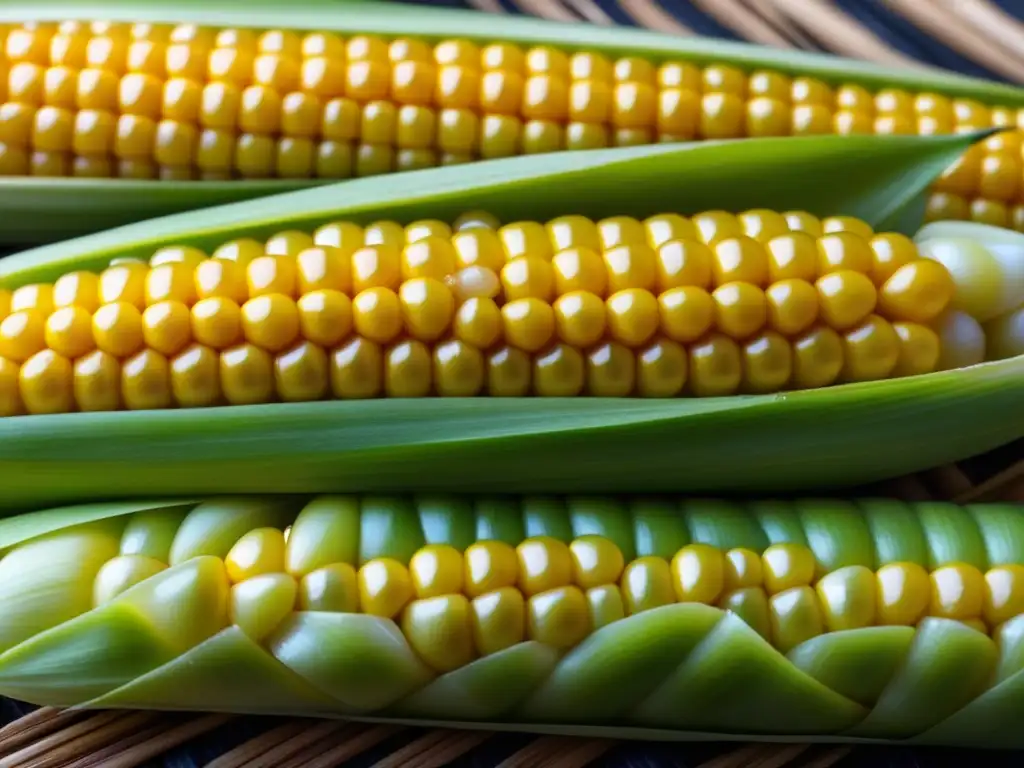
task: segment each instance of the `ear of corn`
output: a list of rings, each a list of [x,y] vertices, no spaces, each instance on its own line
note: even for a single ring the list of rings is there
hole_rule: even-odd
[[[1014,405],[1024,386],[1020,357],[985,364],[983,321],[1017,307],[1022,297],[995,285],[1014,285],[1024,249],[984,228],[962,238],[934,229],[919,247],[944,249],[921,261],[910,242],[882,234],[868,246],[869,225],[900,218],[930,177],[969,138],[825,137],[620,150],[537,159],[412,174],[401,199],[381,180],[365,180],[173,217],[28,252],[0,262],[0,279],[11,292],[12,312],[0,325],[9,405],[23,400],[34,415],[77,407],[81,412],[0,419],[2,506],[16,508],[155,494],[409,490],[677,492],[729,487],[768,492],[869,482],[977,453],[1022,436]],[[824,389],[834,378],[782,382],[753,350],[744,364],[739,344],[755,343],[758,331],[723,296],[719,332],[657,347],[687,359],[689,387],[647,391],[636,383],[657,314],[640,310],[668,291],[628,281],[648,273],[656,252],[643,241],[667,228],[692,227],[692,235],[664,244],[666,264],[689,249],[721,249],[717,282],[741,268],[763,270],[769,228],[827,227],[857,230],[804,238],[826,282],[819,285],[821,328],[841,327],[843,381],[861,381]],[[482,205],[503,218],[500,275],[481,267],[474,285],[443,285],[447,267],[430,278],[405,275],[409,284],[433,285],[451,310],[466,290],[501,294],[490,307],[509,337],[503,348],[468,320],[461,354],[442,359],[451,341],[450,313],[421,310],[398,284],[404,271],[441,268],[457,216]],[[590,243],[604,286],[582,291],[606,324],[602,338],[571,333],[557,344],[512,312],[513,305],[553,313],[539,281],[576,237],[619,239]],[[365,327],[349,335],[332,319],[310,324],[302,341],[284,313],[322,279],[324,249],[305,251],[314,228],[371,271],[346,273],[333,288],[339,305],[363,307]],[[251,258],[256,270],[231,285],[271,293],[251,300],[269,311],[250,322],[251,343],[191,333],[213,333],[243,297],[221,298],[218,311],[193,318],[208,267],[218,274]],[[664,199],[678,200],[681,214],[720,207],[782,205],[829,214],[828,207],[864,217],[819,220],[805,211],[786,221],[779,210],[658,219]],[[23,356],[27,330],[48,301],[63,305],[46,319],[50,349]],[[134,299],[90,299],[100,269],[115,259],[140,257],[161,265],[116,264],[103,280],[120,297],[133,284]],[[490,379],[483,389],[479,365],[451,375],[481,386],[448,388],[448,363],[482,361],[486,352]],[[904,341],[890,326],[905,314],[921,327],[905,339],[916,366],[897,369]],[[717,371],[718,352],[732,350],[729,387],[699,385]],[[360,282],[377,280],[386,238],[395,239],[389,288]],[[874,271],[893,268],[908,259],[906,286],[893,291]],[[788,352],[801,331],[786,326],[764,348]],[[760,299],[769,278],[721,285]],[[880,316],[867,316],[850,295],[874,296],[881,290]],[[387,320],[400,319],[405,337],[372,342]],[[605,199],[615,184],[637,191],[620,204]],[[311,285],[282,289],[290,267]],[[454,237],[484,237],[485,217]],[[589,363],[561,368],[543,362],[560,356]],[[139,326],[166,303],[165,322]],[[772,188],[754,182],[767,172],[780,181]],[[714,240],[716,229],[753,235]],[[684,333],[666,313],[664,334]],[[205,256],[232,238],[235,243],[211,260]],[[176,308],[181,338],[168,331]],[[371,232],[383,245],[362,247]],[[204,408],[221,402],[262,404]],[[101,344],[91,352],[70,343]],[[392,298],[390,316],[378,307]],[[959,440],[938,439],[954,429]]]
[[[165,12],[135,1],[104,8],[85,20],[81,9],[58,2],[2,11],[10,25],[0,57],[4,106],[0,115],[0,198],[6,212],[3,229],[7,242],[75,235],[163,213],[246,198],[320,178],[336,179],[513,155],[659,142],[836,133],[937,134],[1016,126],[1024,97],[1018,88],[921,70],[896,73],[850,60],[624,30],[587,29],[514,18],[502,21],[502,40],[496,42],[490,20],[464,13],[416,7],[397,14],[386,4],[343,5],[306,0],[283,7],[275,3],[215,12],[194,1]],[[1024,222],[1020,142],[1016,132],[1005,132],[952,164],[934,189],[928,209],[931,218],[974,218],[1011,227]],[[87,178],[53,181],[43,178],[71,174]],[[47,212],[46,228],[29,224]],[[280,182],[235,181],[279,176]]]
[[[53,510],[1,521],[0,693],[39,704],[113,708],[193,709],[467,724],[567,732],[590,726],[639,737],[896,740],[927,744],[1021,748],[1016,722],[1024,699],[1024,516],[1016,506],[819,500],[736,503],[703,499],[594,497],[458,497],[328,496],[270,504],[253,497]],[[76,590],[53,592],[62,579],[79,585]],[[90,559],[63,556],[87,545]],[[490,525],[498,505],[503,530]]]

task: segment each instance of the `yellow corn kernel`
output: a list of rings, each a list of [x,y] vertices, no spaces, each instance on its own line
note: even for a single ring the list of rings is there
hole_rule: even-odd
[[[717,605],[722,609],[732,612],[770,642],[772,638],[772,615],[768,596],[761,587],[744,587],[739,589],[726,592]]]
[[[603,298],[607,291],[608,274],[604,262],[596,250],[585,247],[575,247],[558,252],[553,258],[551,263],[554,271],[555,291],[556,295],[563,295],[576,291],[586,291]]]
[[[17,364],[0,356],[0,416],[10,416],[17,415],[23,412],[19,386],[19,377],[20,369]]]
[[[818,296],[818,309],[821,317],[829,326],[838,330],[846,330],[861,324],[874,310],[879,297],[873,284],[865,274],[851,270],[841,270],[828,273],[818,279],[815,285]]]
[[[405,566],[391,558],[384,557],[370,560],[358,570],[358,583],[360,604],[363,612],[372,615],[388,618],[396,617],[413,597],[414,593],[411,576]]]
[[[952,300],[955,288],[952,278],[944,266],[932,260],[918,259],[897,268],[879,289],[878,300],[880,313],[889,319],[925,323],[932,321],[944,311]]]
[[[472,661],[475,655],[471,606],[466,597],[460,593],[413,600],[404,610],[400,623],[403,634],[417,654],[430,666],[440,672],[448,672],[464,666]]]
[[[617,584],[622,573],[625,564],[622,552],[613,542],[603,537],[594,535],[585,535],[574,540],[570,545],[570,551],[572,556],[573,580],[580,588],[585,590],[611,584]]]
[[[294,257],[302,251],[313,246],[313,238],[307,233],[294,230],[288,230],[276,234],[269,238],[265,245],[265,253],[269,256]]]
[[[895,368],[898,361],[901,348],[899,338],[891,325],[884,319],[876,315],[870,315],[861,325],[847,332],[843,338],[843,348],[844,364],[840,376],[845,381],[867,381],[887,378]]]
[[[52,304],[54,308],[77,306],[88,312],[93,312],[99,306],[98,299],[98,292],[99,280],[98,276],[89,272],[78,271],[64,274],[54,283],[52,293]]]
[[[675,603],[676,597],[672,569],[667,561],[661,558],[652,556],[643,556],[627,564],[623,572],[621,583],[621,590],[627,613],[631,615],[664,605]]]
[[[300,331],[302,338],[324,347],[331,347],[349,335],[353,325],[352,301],[343,293],[333,290],[316,290],[304,294],[297,303],[299,313]]]
[[[216,404],[220,398],[219,361],[217,353],[210,348],[199,344],[192,344],[170,360],[170,374],[172,394],[176,403],[182,407],[204,407]]]
[[[606,342],[590,350],[587,356],[587,375],[586,390],[589,395],[597,397],[625,397],[631,394],[635,387],[636,379],[636,359],[632,350],[616,342]]]
[[[671,565],[675,593],[678,602],[698,602],[712,605],[721,593],[724,585],[725,561],[722,552],[717,548],[704,544],[692,544],[684,547],[674,556]]]
[[[694,286],[673,287],[661,293],[658,299],[661,331],[672,340],[683,343],[691,342],[703,336],[712,326],[715,320],[716,305],[710,294],[702,288]]]
[[[792,382],[797,388],[806,389],[826,386],[833,383],[839,376],[845,363],[844,341],[835,330],[827,327],[816,327],[805,333],[793,341],[793,373]]]
[[[463,588],[464,566],[462,553],[449,545],[427,545],[416,552],[410,562],[409,568],[416,595],[420,599],[452,594],[461,593]]]
[[[518,299],[534,298],[549,302],[555,293],[555,272],[551,262],[542,258],[530,256],[521,256],[510,260],[501,268],[500,279],[504,292],[505,301],[514,301]]]
[[[144,341],[142,315],[136,307],[125,302],[102,305],[92,316],[92,331],[96,346],[101,350],[117,357],[128,357],[142,348]]]
[[[515,586],[519,577],[519,563],[517,551],[509,545],[498,541],[483,541],[472,544],[464,553],[464,586],[466,594],[474,598],[489,592]]]
[[[741,384],[743,375],[741,350],[735,341],[725,335],[714,333],[689,349],[688,367],[690,372],[689,379],[689,388],[694,395],[702,397],[723,396],[734,394]]]
[[[977,619],[982,616],[986,583],[983,575],[975,566],[963,563],[952,563],[936,569],[930,574],[931,592],[928,615],[959,620]]]
[[[45,329],[46,346],[59,354],[71,359],[77,358],[90,352],[95,347],[92,335],[92,318],[86,310],[79,306],[67,306],[57,310],[47,318]]]
[[[550,260],[553,254],[551,243],[544,225],[536,222],[516,222],[501,227],[497,233],[505,252],[506,261],[522,256],[531,256]]]
[[[297,291],[297,271],[294,257],[283,255],[268,255],[254,258],[248,265],[246,272],[246,278],[249,298],[254,298],[265,295],[276,294],[294,298]]]
[[[872,266],[872,257],[871,250],[866,240],[858,234],[848,231],[840,231],[823,235],[817,240],[818,260],[817,275],[822,276],[832,272],[850,270],[866,274],[870,273]]]
[[[367,233],[367,245],[355,251],[352,255],[352,290],[355,294],[368,289],[378,287],[396,289],[401,279],[401,250],[393,243],[371,243],[369,238],[377,236],[393,238],[393,235],[387,235],[383,229],[378,235],[368,228]],[[404,233],[400,236],[404,243]]]
[[[73,372],[71,360],[49,349],[44,349],[31,356],[22,364],[19,374],[19,385],[21,400],[28,414],[52,414],[69,412],[73,406]]]
[[[893,328],[899,339],[900,349],[897,363],[892,372],[892,376],[909,376],[930,373],[937,369],[941,355],[941,345],[938,334],[929,327],[914,323],[894,323]]]
[[[643,397],[672,397],[680,394],[686,382],[687,374],[687,363],[686,352],[680,344],[666,338],[656,338],[653,342],[638,352],[637,359],[636,385],[638,394]]]
[[[231,588],[229,614],[231,622],[252,639],[258,642],[266,637],[294,610],[297,594],[297,584],[290,575],[282,573],[274,573],[254,577],[242,583],[236,584]]]
[[[983,608],[983,617],[989,626],[996,627],[1024,613],[1024,566],[1013,564],[994,566],[986,572]]]
[[[876,623],[876,587],[875,576],[867,567],[856,565],[842,568],[825,575],[815,586],[820,601],[824,621],[828,631],[837,631],[872,626]]]
[[[593,632],[625,617],[625,607],[620,588],[613,583],[587,589],[586,596],[590,611],[590,621]]]
[[[288,296],[272,293],[253,298],[246,302],[241,309],[242,317],[242,328],[246,341],[272,352],[279,352],[291,344],[299,333],[299,313],[295,302]]]
[[[118,409],[121,405],[121,367],[118,359],[100,350],[96,350],[74,361],[73,384],[75,401],[79,410],[85,412],[110,411]]]
[[[120,594],[136,584],[166,569],[167,565],[153,558],[143,555],[133,554],[117,556],[106,562],[97,573],[93,583],[93,606],[99,606],[108,603]]]
[[[45,325],[46,321],[44,315],[36,311],[29,310],[12,312],[0,322],[0,356],[17,363],[25,361],[45,348]]]
[[[604,333],[606,325],[606,313],[605,304],[594,294],[584,291],[573,291],[560,297],[553,306],[558,338],[575,348],[586,348],[600,340]]]
[[[242,310],[236,302],[231,299],[222,297],[210,297],[199,301],[193,306],[190,315],[190,332],[197,342],[215,349],[224,349],[240,342],[243,330],[243,319]],[[163,304],[169,305],[168,312],[154,315],[153,322],[164,325],[168,333],[167,344],[168,348],[181,342],[182,335],[178,329],[176,316],[181,313],[177,307],[186,306],[178,302],[163,302],[147,308],[147,312]]]
[[[426,397],[432,390],[432,358],[429,350],[425,344],[417,340],[405,340],[397,342],[386,350],[384,365],[384,387],[387,397]]]
[[[819,302],[817,290],[812,284],[804,280],[794,279],[785,279],[774,283],[765,291],[768,313],[768,326],[787,336],[794,336],[808,329],[818,317],[819,309]]]
[[[548,344],[555,332],[555,320],[554,311],[550,305],[536,298],[524,298],[505,303],[501,308],[504,337],[513,346],[530,353],[538,351]]]
[[[457,340],[451,340],[435,346],[433,354],[433,377],[435,393],[444,397],[470,397],[479,394],[483,387],[485,375],[485,365],[482,353],[476,348]]]
[[[592,629],[588,602],[582,591],[576,586],[562,586],[539,593],[530,597],[527,604],[527,638],[560,649],[567,649],[576,645],[588,636]]]
[[[170,367],[167,358],[154,350],[144,349],[124,362],[121,371],[121,389],[125,407],[130,410],[141,410],[166,408],[172,405],[172,394],[170,384]]]
[[[273,395],[273,359],[267,352],[251,344],[243,344],[226,349],[220,356],[220,378],[224,397],[229,403],[234,405],[264,403],[269,401]]]
[[[632,227],[622,229],[615,235],[607,235],[609,228],[607,223],[602,231],[606,243],[611,242],[610,238],[634,240],[631,242],[625,242],[612,245],[605,245],[604,259],[606,267],[609,293],[630,289],[654,290],[658,275],[658,259],[653,249],[640,239],[638,243],[636,232],[628,232]],[[631,219],[631,224],[640,225]]]
[[[359,611],[359,596],[356,572],[352,565],[345,563],[333,563],[312,571],[303,576],[299,584],[298,599],[298,609],[304,611],[320,611],[354,613]]]
[[[567,545],[551,537],[541,536],[524,540],[516,549],[518,565],[518,588],[528,597],[546,591],[572,584],[573,566],[572,555]]]
[[[331,385],[334,396],[340,398],[362,398],[375,397],[381,392],[383,385],[383,353],[379,345],[367,339],[355,336],[333,351],[331,363]]]
[[[473,298],[494,298],[500,293],[501,289],[500,277],[492,271],[484,267],[472,266],[462,269],[445,279],[444,283],[451,288],[457,304],[461,304]]]
[[[726,551],[723,566],[723,589],[727,592],[750,587],[760,587],[764,582],[763,568],[760,556],[754,551],[744,548],[736,548]]]
[[[9,312],[30,311],[38,312],[45,317],[51,313],[54,307],[53,296],[53,286],[46,284],[30,284],[15,289],[11,296]]]
[[[202,261],[196,266],[194,276],[196,288],[196,295],[199,300],[214,297],[226,298],[240,304],[245,302],[248,297],[248,291],[246,281],[246,271],[238,262],[221,258],[215,258]]]
[[[228,576],[235,584],[258,575],[284,572],[285,541],[282,531],[275,528],[263,527],[248,531],[233,545],[224,560]]]
[[[785,338],[773,331],[767,331],[749,340],[743,347],[742,354],[743,376],[741,386],[743,391],[749,393],[760,393],[777,392],[784,388],[792,376],[793,358],[791,347]]]
[[[659,305],[653,294],[646,290],[636,288],[619,290],[606,300],[608,330],[613,339],[629,347],[642,346],[652,337],[659,327]]]
[[[822,229],[824,234],[844,232],[856,234],[867,240],[873,237],[874,232],[870,226],[862,220],[853,217],[839,216],[835,216],[826,218],[822,220]]]
[[[762,555],[765,588],[771,596],[792,588],[807,586],[813,583],[816,566],[814,556],[808,548],[800,544],[780,543],[768,547]]]
[[[490,655],[518,644],[524,640],[526,632],[526,604],[522,593],[510,585],[483,592],[472,600],[472,627],[474,644],[478,653],[482,656]]]
[[[358,293],[352,304],[354,329],[361,335],[380,344],[386,344],[395,339],[402,330],[403,320],[403,303],[398,294],[386,288],[371,288]],[[424,306],[424,319],[428,322],[435,319],[440,313]],[[412,298],[419,299],[419,305],[427,298],[425,289],[413,294]],[[443,312],[445,306],[441,305],[439,309]],[[437,329],[431,325],[431,330]]]
[[[322,399],[327,394],[329,385],[329,364],[326,352],[320,347],[308,341],[302,341],[294,346],[278,354],[274,362],[275,389],[280,400],[284,402],[302,402]]]
[[[535,357],[533,363],[533,394],[544,397],[572,397],[580,394],[585,384],[586,372],[582,354],[576,348],[560,343],[551,346],[544,352]]]
[[[751,283],[737,281],[721,285],[711,294],[714,305],[714,324],[717,329],[733,339],[739,340],[747,338],[758,332],[767,323],[768,309],[767,301],[763,291],[755,285]]]
[[[824,620],[816,592],[810,586],[798,586],[773,595],[769,601],[770,609],[771,630],[773,645],[784,654],[804,641],[822,634],[825,630]]]
[[[503,319],[499,308],[494,300],[490,298],[473,297],[467,300],[458,308],[453,324],[453,332],[456,338],[463,342],[479,349],[489,349],[501,335]]]
[[[881,287],[891,278],[896,271],[918,258],[918,251],[912,240],[904,235],[896,233],[882,233],[871,238],[870,244],[872,261],[871,266],[870,277],[876,286]]]

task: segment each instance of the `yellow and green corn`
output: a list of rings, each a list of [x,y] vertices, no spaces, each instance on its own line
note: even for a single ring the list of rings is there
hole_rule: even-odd
[[[417,39],[290,30],[73,21],[27,22],[4,29],[0,74],[0,175],[189,179],[346,178],[539,152],[696,140],[857,133],[934,135],[991,128],[1007,128],[967,153],[935,184],[927,212],[931,219],[968,219],[1024,230],[1023,110],[937,93],[862,86],[733,65],[610,55],[575,48],[452,39],[429,43]]]
[[[1024,514],[1015,506],[818,500],[730,502],[676,498],[612,497],[321,496],[305,500],[241,498],[69,508],[2,528],[9,544],[0,568],[0,693],[39,704],[163,708],[491,721],[554,726],[597,724],[734,734],[815,735],[922,740],[927,743],[1015,745],[1024,671]]]

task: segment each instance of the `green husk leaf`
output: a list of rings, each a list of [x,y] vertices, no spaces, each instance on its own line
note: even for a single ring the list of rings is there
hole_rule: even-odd
[[[1024,435],[1024,357],[926,376],[767,396],[661,401],[587,399],[441,399],[328,402],[152,412],[20,417],[0,420],[0,509],[155,495],[378,492],[385,493],[705,493],[722,491],[774,494],[853,486],[918,471],[985,452]],[[43,467],[60,472],[60,484],[41,480]]]
[[[265,715],[326,716],[339,714],[341,710],[336,702],[314,688],[267,653],[235,625],[224,630],[167,663],[85,704],[89,708],[116,709],[147,709],[221,712]]]
[[[749,70],[762,68],[812,76],[833,84],[858,83],[869,88],[896,87],[914,91],[932,91],[1011,107],[1024,105],[1024,91],[1011,86],[923,68],[896,70],[850,59],[695,37],[683,37],[622,28],[608,29],[591,25],[568,25],[520,17],[505,18],[497,34],[490,18],[463,11],[414,6],[397,13],[388,4],[329,0],[299,0],[285,4],[271,0],[260,0],[237,7],[215,8],[200,0],[183,0],[170,8],[159,8],[141,0],[122,0],[85,8],[71,0],[34,4],[30,12],[18,7],[0,8],[0,21],[81,19],[195,23],[223,26],[320,30],[415,37],[433,41],[455,37],[489,43],[497,38],[525,45],[544,44],[575,50],[594,50],[610,55],[639,55],[654,61],[681,60],[699,63],[726,63]],[[0,241],[35,244],[97,231],[160,215],[262,196],[278,191],[317,183],[305,180],[237,182],[139,182],[116,180],[56,180],[21,178],[0,181],[0,203],[7,214],[0,225]],[[907,207],[910,217],[922,213],[923,195]],[[896,211],[886,222],[899,225],[902,216]]]
[[[604,722],[621,719],[634,708],[643,704],[659,686],[686,658],[724,616],[723,612],[709,606],[693,603],[668,605],[642,612],[600,628],[562,659],[552,675],[525,703],[517,715],[530,722],[565,720],[577,723]]]
[[[501,718],[541,684],[558,662],[558,653],[548,646],[535,642],[524,642],[478,660],[465,667],[442,675],[392,708],[389,713],[398,717],[423,717],[481,721]]]
[[[34,538],[77,525],[126,516],[138,512],[148,510],[169,510],[186,509],[198,502],[192,500],[146,500],[72,505],[68,507],[54,508],[35,511],[0,519],[0,550],[4,550]]]
[[[322,692],[337,700],[339,712],[363,713],[389,706],[427,683],[433,676],[430,670],[416,657],[393,621],[365,614],[299,612],[291,615],[266,641],[266,646],[275,658]]]
[[[284,229],[309,229],[338,218],[365,223],[377,219],[454,218],[468,210],[487,209],[504,220],[552,218],[560,214],[578,213],[598,217],[617,215],[645,216],[662,212],[692,213],[718,208],[741,210],[748,208],[803,209],[821,215],[841,213],[862,218],[872,224],[884,224],[927,188],[954,159],[988,132],[938,137],[894,136],[821,136],[655,145],[527,156],[405,173],[398,185],[392,176],[373,177],[160,218],[26,251],[0,262],[0,288],[53,279],[72,269],[102,269],[111,258],[147,255],[164,244],[187,244],[209,249],[237,236],[265,237]],[[608,189],[629,189],[630,195],[608,195]]]
[[[914,636],[914,628],[901,626],[879,626],[824,634],[802,643],[787,654],[787,658],[799,669],[832,690],[868,708],[873,706],[910,649]]]
[[[996,667],[998,654],[995,645],[989,637],[958,622],[927,617],[919,624],[908,654],[866,719],[850,731],[850,735],[883,738],[906,738],[920,734],[960,710],[984,691]]]
[[[795,667],[740,618],[727,613],[682,664],[634,713],[633,722],[649,725],[730,733],[753,730],[765,733],[836,733],[860,721],[867,711],[861,706],[826,687]]]

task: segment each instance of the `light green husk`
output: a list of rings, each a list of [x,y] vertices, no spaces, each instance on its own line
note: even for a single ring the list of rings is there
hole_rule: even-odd
[[[636,55],[658,62],[668,60],[731,64],[749,70],[764,68],[789,74],[813,76],[831,84],[856,83],[875,89],[891,87],[934,92],[1012,107],[1024,106],[1024,90],[998,83],[925,69],[898,71],[850,59],[702,38],[687,38],[631,29],[561,24],[521,17],[502,18],[499,30],[489,16],[463,11],[416,6],[402,8],[400,14],[389,3],[313,0],[282,3],[277,0],[261,0],[232,7],[214,7],[203,0],[182,0],[165,9],[140,0],[117,0],[89,6],[68,0],[33,4],[30,9],[11,5],[0,9],[0,22],[83,20],[203,24],[217,27],[272,28],[380,35],[386,38],[408,36],[431,41],[460,38],[484,44],[497,39],[524,45],[550,45],[568,50],[599,51],[611,56]],[[306,180],[199,182],[8,178],[0,180],[0,205],[6,214],[0,222],[0,242],[27,244],[51,242],[157,216],[263,196],[320,183]]]
[[[0,637],[0,693],[40,704],[94,708],[138,708],[335,717],[560,733],[684,740],[729,739],[911,743],[996,748],[1024,748],[1018,720],[1024,701],[1024,615],[1005,624],[1001,644],[957,622],[928,618],[917,627],[873,627],[820,635],[781,655],[737,616],[702,604],[671,604],[611,623],[566,653],[530,640],[441,676],[424,666],[392,621],[361,614],[294,612],[263,639],[251,638],[226,618],[227,578],[220,558],[242,532],[237,515],[269,509],[260,498],[165,503],[180,522],[165,550],[180,550],[179,538],[220,542],[145,580],[103,606],[51,607],[32,585],[50,577],[36,568],[0,604],[0,626],[35,606],[37,627],[23,639]],[[357,566],[378,555],[405,561],[427,542],[459,547],[493,534],[488,520],[497,502],[504,504],[505,540],[514,545],[527,535],[546,535],[564,541],[586,534],[604,535],[635,556],[666,555],[658,546],[703,543],[762,551],[770,541],[807,541],[823,569],[853,564],[873,568],[905,558],[931,569],[952,562],[974,562],[980,569],[1024,562],[1024,508],[1012,505],[944,506],[876,500],[731,503],[704,499],[577,497],[344,497],[278,503],[279,527],[294,521],[291,540],[303,539],[300,549]],[[9,548],[0,570],[20,557],[47,561],[86,535],[97,539],[107,558],[124,549],[137,520],[151,520],[161,507],[145,501],[134,505],[93,505],[36,513],[0,521],[0,541]],[[332,540],[329,531],[344,531],[370,546]],[[54,564],[55,571],[82,570],[80,565]],[[266,524],[257,514],[249,528]]]
[[[444,490],[492,492],[710,492],[723,490],[771,493],[854,486],[973,456],[1024,436],[1024,357],[926,376],[767,396],[662,400],[444,398],[317,402],[166,411],[19,417],[0,421],[0,508],[11,510],[146,495]],[[453,218],[466,210],[489,209],[508,221],[580,213],[596,217],[763,207],[859,216],[876,226],[914,231],[911,215],[930,181],[976,137],[827,137],[755,140],[571,153],[409,173],[399,189],[387,178],[369,179],[160,219],[21,253],[0,262],[0,288],[47,280],[74,269],[100,269],[113,257],[146,256],[162,244],[179,243],[208,248],[239,235],[263,237],[286,228],[311,229],[330,220]]]

